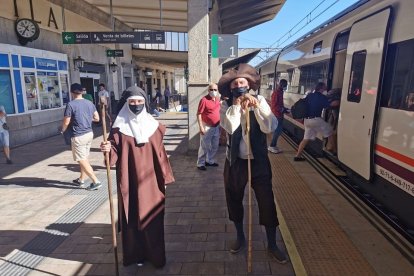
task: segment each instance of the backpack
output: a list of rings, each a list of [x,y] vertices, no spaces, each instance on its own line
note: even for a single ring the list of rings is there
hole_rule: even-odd
[[[301,98],[303,99],[299,99],[291,108],[291,113],[293,118],[296,119],[302,119],[306,117],[307,117],[307,103],[306,98]]]

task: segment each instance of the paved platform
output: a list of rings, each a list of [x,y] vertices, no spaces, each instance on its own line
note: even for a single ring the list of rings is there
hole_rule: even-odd
[[[106,174],[102,154],[98,149],[101,137],[95,138],[90,160],[105,187],[97,191],[89,192],[78,188],[70,182],[78,176],[78,167],[72,160],[71,153],[59,135],[38,142],[12,149],[13,165],[0,164],[0,275],[115,275]],[[414,275],[414,269],[371,226],[306,163],[291,163],[294,151],[289,145],[281,141],[284,154],[270,155],[274,177],[273,182],[281,225],[277,238],[278,245],[289,254],[290,262],[283,265],[271,260],[267,255],[264,229],[258,223],[256,206],[254,206],[253,245],[253,275]],[[176,181],[167,188],[165,227],[166,233],[167,265],[162,269],[156,269],[151,265],[123,267],[120,261],[120,275],[246,275],[246,252],[234,255],[228,252],[229,242],[235,237],[234,229],[227,216],[222,177],[224,147],[220,147],[218,159],[220,166],[203,172],[195,169],[196,159],[195,153],[187,153],[187,119],[184,113],[165,113],[158,119],[167,126],[165,145],[171,161]],[[119,244],[118,253],[122,261],[122,251]],[[114,187],[115,174],[111,173]]]

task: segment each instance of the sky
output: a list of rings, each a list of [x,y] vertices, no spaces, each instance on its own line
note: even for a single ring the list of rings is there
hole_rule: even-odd
[[[238,33],[238,43],[239,48],[275,48],[282,47],[297,39],[319,25],[351,5],[360,0],[286,0],[284,5],[274,19],[242,32]],[[266,53],[262,51],[259,56],[253,59],[249,64],[256,65],[268,57],[275,53],[273,52]],[[292,36],[289,39],[289,30]]]

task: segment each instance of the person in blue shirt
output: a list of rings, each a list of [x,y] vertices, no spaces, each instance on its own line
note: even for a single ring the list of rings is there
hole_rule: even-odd
[[[83,91],[82,87],[78,82],[71,85],[72,102],[71,100],[67,105],[64,113],[64,117],[62,124],[61,134],[66,131],[71,131],[71,145],[74,161],[78,162],[80,166],[80,177],[72,181],[81,188],[85,188],[88,190],[97,190],[102,186],[101,183],[96,176],[89,162],[88,158],[93,138],[92,122],[99,122],[99,115],[93,103],[87,100],[82,97]],[[84,182],[88,176],[93,181],[88,187]]]
[[[333,131],[331,125],[324,121],[322,117],[321,117],[323,109],[328,108],[330,105],[328,98],[324,94],[327,90],[326,84],[320,81],[316,86],[314,91],[306,96],[307,110],[307,117],[304,118],[304,124],[305,130],[303,139],[299,145],[294,161],[305,161],[305,158],[301,156],[304,149],[310,140],[314,140],[319,132],[325,138],[329,138],[332,134]]]

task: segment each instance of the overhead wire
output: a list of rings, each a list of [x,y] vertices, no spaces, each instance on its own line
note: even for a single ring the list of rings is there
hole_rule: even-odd
[[[318,14],[312,18],[312,13],[326,1],[327,0],[322,0],[318,5],[301,20],[296,24],[287,32],[281,37],[269,46],[269,48],[270,48],[277,43],[277,48],[278,48],[284,43],[295,35],[304,28],[310,23],[316,19],[341,0],[336,0],[330,5]],[[300,28],[292,34],[292,31],[300,24],[305,20],[307,20],[306,24]],[[286,39],[281,42],[280,42],[285,36],[289,36]]]
[[[341,0],[336,0],[326,8],[318,14],[312,18],[312,13],[323,4],[327,0],[323,0],[314,8],[302,19],[297,23],[287,32],[277,40],[268,47],[262,49],[272,49],[272,45],[273,46],[277,43],[276,47],[274,48],[278,48],[281,49],[283,44],[295,35],[304,28],[310,23],[316,19],[324,13],[338,2]],[[292,31],[300,24],[305,20],[307,20],[306,24],[292,34]],[[253,60],[259,57],[263,60],[264,59],[258,55],[262,54],[260,52]],[[286,39],[279,43],[278,42],[282,39],[288,35],[289,35]],[[266,60],[268,57],[268,51],[264,51],[266,52]]]

